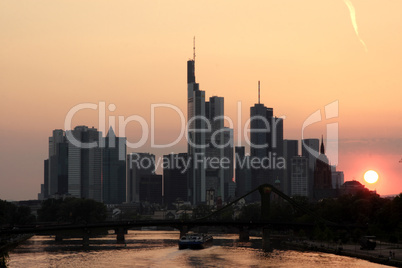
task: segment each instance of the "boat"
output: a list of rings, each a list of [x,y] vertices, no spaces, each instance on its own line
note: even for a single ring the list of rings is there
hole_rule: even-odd
[[[360,249],[363,250],[374,250],[376,246],[376,237],[374,236],[363,236],[362,238],[361,236],[360,242],[359,240],[361,246]]]
[[[212,246],[213,242],[213,237],[210,235],[206,234],[188,233],[180,238],[178,243],[179,247],[179,249],[203,249],[207,247]]]

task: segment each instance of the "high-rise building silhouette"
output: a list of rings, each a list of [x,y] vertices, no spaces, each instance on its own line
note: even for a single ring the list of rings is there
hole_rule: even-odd
[[[102,149],[99,145],[102,140],[102,133],[98,131],[95,127],[89,128],[86,126],[78,126],[71,130],[67,130],[66,133],[68,144],[68,192],[71,196],[79,198],[86,198],[93,199],[100,202],[102,201]],[[75,144],[73,137],[78,143],[79,144]]]
[[[178,200],[183,201],[187,201],[188,196],[187,177],[187,173],[186,164],[188,159],[187,157],[187,153],[181,153],[179,154],[174,154],[164,155],[164,160],[165,164],[163,170],[164,200],[165,204],[169,205]]]
[[[44,200],[48,198],[49,194],[49,159],[45,159],[47,160],[44,160],[44,182],[45,183],[41,184],[41,193],[38,194],[38,200]]]
[[[277,166],[277,164],[283,156],[283,118],[278,118],[273,116],[273,108],[269,108],[260,103],[258,103],[250,108],[250,152],[252,160],[257,158],[263,164],[252,168],[252,184],[253,188],[265,183],[274,185],[276,180],[281,180],[283,172],[283,166]],[[259,197],[256,193],[253,197],[257,201]]]
[[[328,158],[325,154],[325,149],[323,139],[321,142],[320,150],[320,154],[318,158],[316,160],[316,166],[314,174],[314,188],[317,189],[331,189],[332,187],[332,181],[331,177],[332,173]]]
[[[195,82],[195,58],[187,62],[187,105],[188,111],[187,115],[188,125],[188,156],[190,159],[190,168],[188,174],[189,199],[194,204],[202,203],[206,201],[206,184],[205,169],[203,168],[205,159],[205,132],[199,130],[206,130],[205,111],[205,92],[199,89],[199,84]]]
[[[48,195],[63,195],[68,193],[68,156],[68,152],[67,143],[64,131],[60,129],[53,130],[53,136],[49,137],[49,141],[48,176]]]
[[[145,175],[140,178],[140,184],[139,182],[140,191],[139,189],[140,197],[139,195],[140,201],[141,203],[145,202],[160,204],[162,204],[162,175],[159,175],[154,174],[150,175]]]
[[[343,171],[336,171],[336,167],[334,166],[331,167],[332,171],[332,176],[331,174],[332,180],[332,188],[335,189],[340,189],[341,187],[344,183],[344,175]]]
[[[283,143],[283,148],[284,158],[286,162],[286,167],[284,170],[283,175],[282,188],[284,193],[288,195],[292,194],[291,193],[291,187],[292,183],[291,179],[292,167],[292,158],[298,156],[298,140],[284,140]]]
[[[224,185],[225,183],[224,191],[225,195],[224,196],[224,201],[228,201],[228,199],[231,199],[235,197],[236,193],[236,184],[234,181],[234,152],[233,129],[226,127],[224,127],[224,145],[225,143],[224,152],[224,159],[229,163],[223,167],[224,173]]]
[[[243,146],[236,146],[235,149],[235,169],[236,191],[236,197],[240,197],[249,192],[252,190],[251,171],[249,163],[249,156],[245,156],[245,147]],[[250,196],[246,196],[246,201],[251,201]]]
[[[320,153],[317,159],[316,158],[316,163],[314,173],[314,186],[313,190],[314,195],[314,199],[317,200],[324,198],[334,197],[336,195],[334,191],[332,191],[332,173],[328,158],[325,154],[325,149],[323,140],[322,138],[320,149]]]
[[[291,157],[290,165],[291,187],[290,195],[293,196],[303,196],[307,197],[308,195],[308,160],[306,157],[300,156],[295,156]]]
[[[314,190],[313,192],[314,182],[314,174],[316,162],[316,160],[319,154],[319,139],[303,139],[301,145],[302,156],[306,157],[308,160],[308,190],[309,198],[313,200],[313,196]]]
[[[209,102],[205,102],[205,117],[208,123],[211,127],[211,131],[205,132],[205,142],[207,146],[205,150],[205,155],[206,159],[210,159],[214,158],[219,161],[224,158],[225,154],[224,137],[224,122],[223,118],[224,112],[224,98],[215,96],[209,99]],[[205,177],[206,184],[205,188],[209,191],[214,190],[215,196],[224,199],[225,193],[225,170],[220,165],[216,166],[212,166],[207,163],[205,172],[206,179]]]
[[[86,126],[78,126],[71,130],[64,131],[59,129],[54,130],[52,135],[49,139],[49,159],[44,162],[44,183],[43,192],[40,196],[44,198],[54,197],[67,195],[72,197],[93,199],[100,202],[104,201],[118,203],[125,201],[125,147],[125,138],[116,138],[112,130],[108,133],[115,138],[103,138],[101,133],[95,127],[90,128]],[[105,194],[106,200],[102,199]],[[102,175],[104,184],[102,186]]]
[[[102,159],[103,199],[104,204],[120,204],[126,201],[126,138],[121,138],[116,136],[112,128],[110,128],[105,140],[104,145],[105,145],[102,151]]]
[[[189,201],[195,204],[205,203],[207,191],[214,191],[214,196],[222,200],[229,196],[229,190],[234,196],[233,167],[233,130],[229,128],[224,128],[224,98],[215,96],[211,97],[206,103],[205,98],[205,92],[200,90],[195,78],[195,51],[194,57],[187,62],[187,87],[188,151],[188,157],[190,160],[190,167],[187,174],[188,178],[187,184],[189,189]],[[205,159],[218,159],[219,165],[224,158],[230,161],[228,167],[217,167],[209,164]]]
[[[132,153],[127,155],[127,202],[131,203],[136,202],[140,202],[140,181],[143,176],[153,175],[155,172],[155,155],[148,153]]]

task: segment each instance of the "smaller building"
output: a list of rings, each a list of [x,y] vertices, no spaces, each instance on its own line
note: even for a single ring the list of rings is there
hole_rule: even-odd
[[[344,183],[344,175],[343,171],[336,171],[335,168],[333,168],[332,173],[332,188],[335,189],[339,189]]]
[[[126,202],[140,202],[140,181],[143,176],[149,176],[154,174],[155,170],[155,155],[148,153],[142,153],[134,152],[136,153],[131,153],[127,155],[126,175],[127,177],[127,191],[126,195],[127,195]]]
[[[349,195],[354,195],[359,192],[362,191],[368,190],[366,187],[359,182],[355,180],[351,180],[353,181],[346,181],[341,187],[341,193],[344,195],[351,194]]]
[[[152,204],[154,203],[158,204],[162,204],[162,175],[146,175],[141,177],[139,185],[140,195],[139,193],[140,202],[148,202]]]
[[[178,154],[174,154],[164,155],[163,158],[164,163],[163,168],[164,190],[164,200],[165,204],[171,204],[177,200],[178,198],[183,201],[188,201],[188,184],[187,182],[188,178],[187,167],[184,165],[188,162],[187,153],[180,153]]]
[[[291,158],[291,196],[308,196],[308,158],[306,157],[300,156],[296,156]]]

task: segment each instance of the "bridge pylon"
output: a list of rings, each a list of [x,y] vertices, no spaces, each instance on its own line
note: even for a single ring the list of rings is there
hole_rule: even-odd
[[[264,222],[269,220],[270,201],[270,197],[272,190],[272,188],[268,185],[262,185],[258,188],[261,198],[261,221],[263,221]]]
[[[125,242],[125,234],[127,234],[127,229],[123,228],[124,227],[120,227],[115,229],[116,238],[116,242],[119,244],[124,244]]]
[[[272,190],[272,188],[268,185],[262,185],[258,188],[261,198],[261,222],[265,222],[269,220],[270,202],[270,198]],[[272,251],[269,234],[269,229],[265,227],[263,227],[262,232],[262,248],[263,250],[268,252]]]

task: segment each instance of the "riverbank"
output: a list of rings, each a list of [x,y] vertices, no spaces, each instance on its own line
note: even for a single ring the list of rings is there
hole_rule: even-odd
[[[305,241],[283,241],[281,245],[289,249],[305,251],[314,251],[333,254],[361,259],[380,264],[393,266],[398,267],[402,267],[402,248],[395,244],[381,243],[377,246],[375,250],[360,250],[360,245],[352,244],[340,245],[332,243],[324,243],[309,241],[303,240]]]
[[[0,239],[0,253],[9,251],[16,247],[21,243],[27,240],[33,236],[32,234],[19,234],[17,235],[13,235],[9,237]]]

